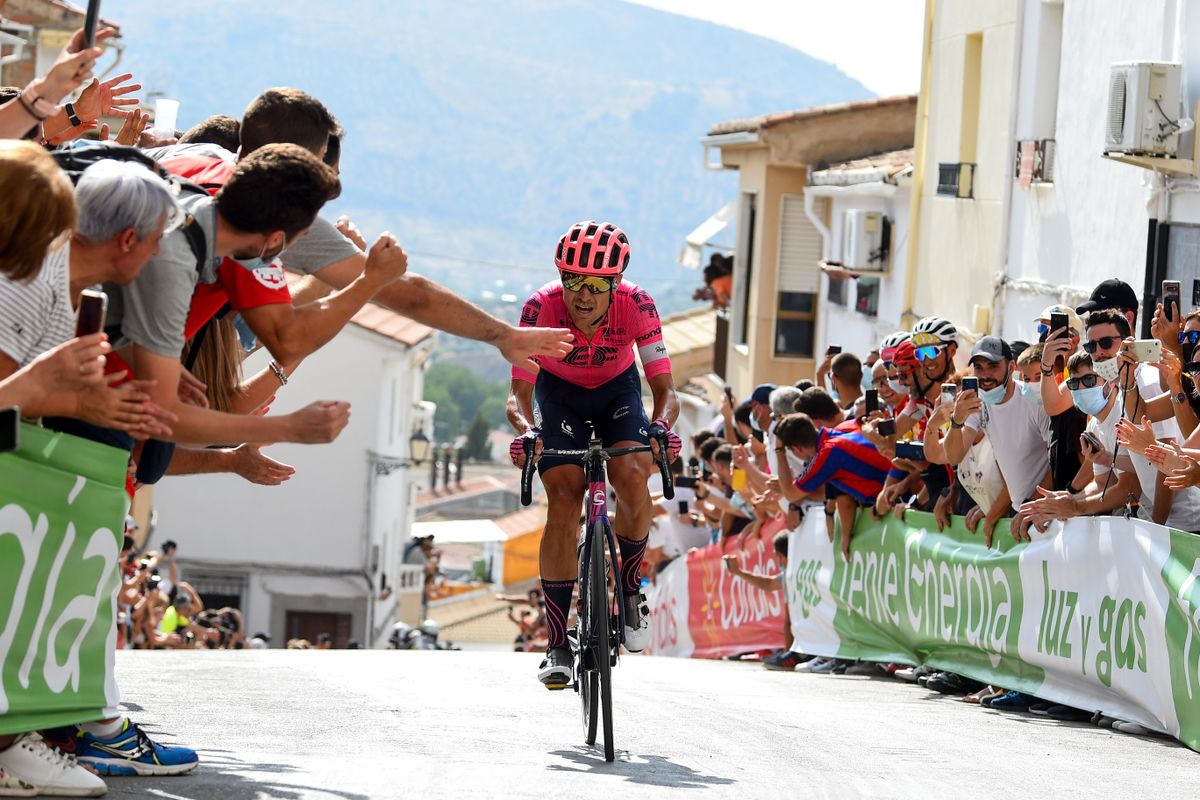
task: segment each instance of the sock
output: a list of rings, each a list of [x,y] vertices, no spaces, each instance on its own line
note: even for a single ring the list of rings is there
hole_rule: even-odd
[[[641,580],[640,575],[640,568],[648,541],[648,537],[635,541],[618,536],[617,539],[621,557],[621,584],[625,595],[636,594],[640,593]]]
[[[109,721],[103,720],[81,724],[80,728],[84,731],[102,739],[110,739],[123,731],[125,724],[125,717],[119,717]]]
[[[548,630],[548,648],[563,647],[567,646],[567,623],[575,582],[571,581],[548,581],[543,579],[541,583],[546,603],[546,615]]]

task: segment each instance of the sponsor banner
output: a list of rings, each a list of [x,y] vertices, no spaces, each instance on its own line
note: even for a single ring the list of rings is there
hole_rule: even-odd
[[[739,554],[743,568],[750,572],[771,575],[782,573],[772,545],[773,536],[784,529],[782,524],[773,521],[763,525],[758,535],[739,550],[735,540],[692,551],[685,557],[678,558],[659,574],[650,602],[654,619],[655,637],[650,651],[654,654],[713,658],[762,650],[774,650],[783,646],[785,598],[782,590],[765,592],[735,578],[724,566],[722,559],[726,552]],[[668,609],[667,620],[657,620],[658,609]]]
[[[101,718],[119,702],[114,674],[116,595],[120,585],[118,561],[127,504],[124,482],[128,454],[115,448],[22,424],[22,447],[16,452],[0,454],[0,734],[15,733]]]
[[[829,540],[822,516],[812,514],[790,536],[785,588],[796,651],[883,662],[922,663],[1090,711],[1100,711],[1176,737],[1190,747],[1200,751],[1200,537],[1137,520],[1109,517],[1078,518],[1054,526],[1028,543],[1015,543],[1002,521],[990,549],[957,518],[939,533],[930,515],[908,512],[904,519],[859,517],[849,562]],[[673,580],[657,585],[654,601],[659,608],[670,604],[666,596],[688,596],[692,655],[709,657],[779,645],[764,635],[770,614],[770,593],[757,593],[714,571],[718,553],[710,547],[664,570]],[[721,605],[740,596],[745,602],[731,601],[738,613],[720,613]],[[762,549],[752,550],[749,562],[764,558]],[[743,618],[751,632],[734,630]],[[686,644],[672,653],[685,654]]]

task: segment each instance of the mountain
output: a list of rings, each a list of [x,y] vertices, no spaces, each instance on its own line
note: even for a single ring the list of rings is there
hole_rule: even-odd
[[[266,0],[106,0],[103,14],[121,24],[126,50],[120,69],[132,71],[148,90],[181,100],[181,128],[217,112],[237,115],[261,89],[277,85],[297,86],[324,100],[347,129],[342,168],[345,190],[332,211],[349,214],[369,236],[391,229],[412,254],[411,267],[479,300],[507,292],[520,296],[553,276],[550,252],[562,230],[580,218],[610,219],[626,229],[633,245],[632,279],[653,291],[664,312],[688,307],[700,277],[675,263],[685,234],[734,196],[736,175],[706,171],[698,140],[716,121],[868,97],[870,91],[829,64],[762,37],[614,0],[459,0],[449,3],[408,0],[350,0],[342,3]]]

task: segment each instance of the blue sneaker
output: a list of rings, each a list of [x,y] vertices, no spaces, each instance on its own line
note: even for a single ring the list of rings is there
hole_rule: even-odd
[[[101,776],[165,776],[182,775],[194,769],[200,763],[197,754],[187,747],[162,745],[152,741],[136,723],[124,717],[122,730],[111,738],[101,738],[77,726],[66,730],[71,733],[67,737],[51,736],[50,741],[61,750],[74,755],[76,760],[93,768]]]
[[[987,706],[993,709],[998,710],[1023,712],[1028,710],[1030,706],[1037,702],[1037,698],[1014,690],[1010,690],[1004,695],[994,698]]]

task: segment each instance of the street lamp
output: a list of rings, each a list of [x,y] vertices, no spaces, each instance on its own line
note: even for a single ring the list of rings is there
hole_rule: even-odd
[[[376,476],[386,476],[400,468],[406,468],[422,464],[429,456],[431,443],[426,435],[419,429],[414,432],[409,441],[409,459],[391,457],[371,452],[370,457],[374,464]]]

